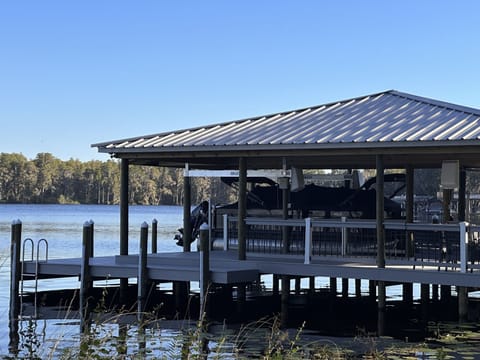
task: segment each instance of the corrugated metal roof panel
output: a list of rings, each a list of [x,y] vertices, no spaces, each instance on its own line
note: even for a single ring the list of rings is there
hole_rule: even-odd
[[[214,125],[109,142],[93,145],[110,152],[121,149],[139,148],[146,149],[155,149],[185,147],[189,148],[216,147],[229,147],[259,145],[323,144],[364,143],[413,142],[469,140],[480,138],[480,110],[465,107],[420,97],[391,90],[384,92],[308,108],[223,123]]]

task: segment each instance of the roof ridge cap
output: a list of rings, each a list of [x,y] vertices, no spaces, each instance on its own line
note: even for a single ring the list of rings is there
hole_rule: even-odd
[[[459,105],[443,101],[421,96],[411,94],[395,90],[391,90],[387,92],[395,96],[403,97],[411,100],[416,101],[427,104],[438,106],[447,109],[473,114],[480,117],[480,109],[462,105]]]

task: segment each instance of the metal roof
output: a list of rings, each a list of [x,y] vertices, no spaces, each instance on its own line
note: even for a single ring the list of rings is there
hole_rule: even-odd
[[[190,151],[196,158],[202,153],[222,152],[251,151],[277,151],[363,149],[381,149],[415,147],[440,147],[456,145],[480,146],[480,110],[457,105],[391,90],[374,94],[306,108],[200,127],[93,144],[101,152],[106,152],[118,157],[126,157],[133,154],[158,155],[164,153],[173,156]]]

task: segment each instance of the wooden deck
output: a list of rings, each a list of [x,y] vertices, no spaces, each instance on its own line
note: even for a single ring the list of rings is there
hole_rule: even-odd
[[[427,264],[416,261],[387,260],[386,268],[382,269],[376,267],[375,259],[361,258],[331,257],[313,257],[310,264],[304,264],[303,256],[295,255],[261,254],[247,253],[247,260],[242,261],[238,260],[236,251],[214,251],[210,253],[210,273],[213,283],[224,284],[249,283],[258,279],[260,275],[266,274],[285,275],[306,277],[311,276],[364,279],[398,283],[420,283],[471,287],[480,289],[480,271],[476,269],[463,274],[455,264]],[[153,280],[166,282],[179,281],[198,281],[200,276],[199,265],[200,259],[199,252],[148,254],[147,267],[148,278]],[[126,256],[115,256],[95,257],[90,259],[91,276],[95,279],[137,278],[138,272],[138,255],[128,255]],[[39,279],[60,277],[79,276],[81,269],[81,258],[70,258],[68,259],[51,259],[39,262],[38,271]],[[23,263],[25,273],[35,273],[36,261]]]

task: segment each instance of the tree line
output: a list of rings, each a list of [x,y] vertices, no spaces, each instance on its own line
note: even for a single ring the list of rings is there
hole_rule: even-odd
[[[50,153],[38,153],[34,159],[27,159],[23,154],[15,153],[0,153],[0,203],[61,203],[98,204],[118,204],[120,197],[120,162],[112,159],[105,161],[94,160],[85,162],[75,159],[64,161],[55,157]],[[143,205],[181,205],[183,200],[183,169],[175,169],[163,167],[143,166],[129,166],[129,203]],[[218,203],[229,202],[234,198],[234,193],[217,178],[194,178],[191,182],[191,195],[193,205],[209,198]]]
[[[120,161],[111,159],[105,161],[93,160],[85,162],[74,159],[63,161],[48,153],[38,153],[34,159],[30,160],[20,153],[0,153],[0,203],[69,203],[92,204],[118,204],[120,196]],[[129,168],[129,203],[143,205],[181,205],[183,201],[183,169],[134,165]],[[236,192],[221,182],[219,178],[193,178],[191,182],[191,191],[192,205],[209,198],[215,203],[228,203],[236,200]],[[415,169],[415,194],[434,196],[439,189],[440,173],[439,169]],[[468,172],[467,181],[467,192],[480,194],[480,174],[476,172]],[[366,171],[365,176],[375,176],[374,171]]]

